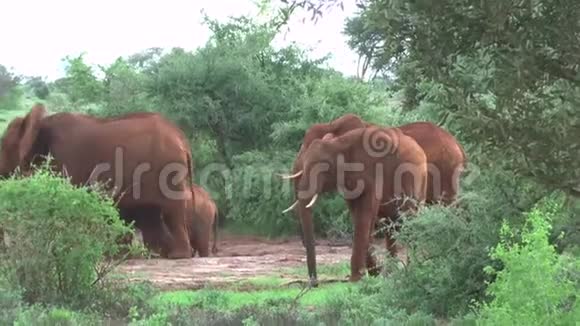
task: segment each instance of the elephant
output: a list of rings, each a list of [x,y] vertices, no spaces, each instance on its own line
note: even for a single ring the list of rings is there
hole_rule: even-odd
[[[198,253],[200,257],[209,257],[209,252],[210,232],[213,232],[213,243],[211,251],[214,255],[218,252],[217,243],[217,238],[218,228],[217,217],[218,211],[217,206],[208,192],[198,185],[192,184],[191,188],[195,202],[191,203],[190,210],[187,214],[187,229],[193,257]],[[168,235],[167,228],[164,224],[158,213],[150,209],[145,208],[143,209],[133,209],[129,211],[126,210],[121,212],[121,216],[130,216],[136,221],[135,226],[141,230],[143,241],[147,248],[155,253],[159,253],[161,249],[161,244],[168,239]]]
[[[465,170],[467,162],[467,158],[463,148],[452,134],[431,122],[420,121],[398,126],[403,133],[413,138],[423,148],[429,163],[429,177],[426,203],[431,204],[437,203],[450,204],[455,201],[459,190],[459,179],[461,172]],[[358,115],[348,113],[328,123],[318,123],[311,126],[306,132],[301,146],[294,162],[292,175],[281,175],[285,179],[293,179],[296,193],[296,187],[303,169],[303,153],[314,140],[339,136],[353,129],[376,125],[362,120]],[[289,210],[295,207],[291,206]]]
[[[351,272],[349,280],[355,282],[361,279],[367,259],[371,234],[377,216],[396,216],[398,211],[415,211],[418,203],[424,202],[426,195],[428,166],[425,153],[413,138],[407,136],[397,128],[383,128],[376,126],[353,129],[339,136],[313,140],[302,154],[302,177],[297,181],[298,213],[302,225],[307,257],[308,272],[311,286],[317,286],[317,280],[313,222],[311,209],[320,194],[328,192],[340,191],[345,199],[354,224],[354,237],[351,261]]]
[[[120,215],[122,219],[128,222],[133,221],[135,222],[134,227],[140,231],[143,243],[147,248],[148,250],[157,254],[162,254],[164,243],[170,241],[169,233],[158,208],[150,206],[132,206],[134,207],[120,209]],[[133,241],[133,237],[128,237],[123,243],[128,244]]]
[[[191,188],[195,198],[195,203],[193,206],[193,212],[189,215],[190,219],[188,225],[189,234],[194,256],[197,251],[200,257],[205,257],[209,256],[209,252],[210,232],[213,231],[213,243],[211,251],[214,256],[218,251],[217,245],[218,227],[218,210],[217,206],[209,193],[200,186],[194,183]]]
[[[96,182],[113,182],[113,186],[109,183],[106,188],[110,190],[123,218],[133,215],[146,216],[135,221],[137,226],[150,224],[151,232],[162,223],[168,228],[168,238],[161,243],[163,257],[174,259],[191,258],[192,252],[186,227],[186,213],[194,201],[191,185],[193,169],[189,144],[182,131],[175,125],[158,113],[140,112],[112,118],[99,118],[79,113],[62,112],[48,115],[43,104],[36,104],[25,117],[19,117],[10,122],[1,140],[0,177],[6,177],[19,168],[24,175],[29,175],[32,166],[42,162],[48,153],[53,157],[52,168],[65,174],[74,185],[84,185]]]
[[[428,164],[428,172],[427,193],[425,203],[430,204],[441,203],[446,205],[455,201],[459,188],[459,179],[461,172],[465,169],[467,160],[466,155],[462,147],[454,137],[447,131],[430,122],[414,122],[397,127],[406,135],[412,137],[422,148],[427,156]],[[303,174],[303,153],[315,139],[330,139],[341,135],[351,130],[375,125],[362,120],[358,115],[348,113],[328,123],[318,123],[311,126],[306,132],[301,146],[294,162],[292,175],[282,175],[282,179],[293,179],[295,196],[297,197],[298,184]],[[392,256],[394,252],[394,243],[388,230],[385,234],[387,248]],[[369,253],[369,272],[374,262],[373,253]],[[284,213],[296,208],[299,200],[296,200]],[[300,233],[305,247],[303,232]],[[301,216],[299,210],[297,215]]]

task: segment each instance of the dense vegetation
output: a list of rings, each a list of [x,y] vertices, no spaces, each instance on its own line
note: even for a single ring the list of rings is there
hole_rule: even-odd
[[[388,277],[367,279],[356,285],[322,286],[297,300],[298,289],[268,289],[252,294],[212,289],[195,292],[156,294],[147,285],[124,287],[103,281],[105,256],[119,254],[112,237],[126,232],[107,197],[65,185],[60,178],[42,170],[28,180],[16,178],[0,182],[0,225],[16,233],[27,246],[3,248],[0,254],[0,322],[30,324],[49,323],[100,324],[107,319],[121,319],[140,325],[224,323],[228,324],[285,323],[370,324],[374,322],[398,324],[435,324],[435,320],[461,324],[571,325],[580,320],[580,208],[576,198],[580,181],[580,109],[579,67],[580,5],[574,2],[540,1],[360,1],[359,12],[344,26],[352,47],[361,55],[361,75],[349,78],[323,66],[325,59],[314,60],[294,45],[276,50],[271,44],[285,17],[301,7],[324,14],[324,4],[337,4],[334,0],[291,1],[278,18],[262,25],[243,17],[223,23],[205,19],[214,34],[205,46],[191,53],[182,49],[148,49],[100,68],[103,78],[81,56],[69,58],[65,78],[47,83],[38,78],[21,78],[0,66],[0,127],[29,108],[32,101],[43,100],[51,111],[82,111],[106,117],[138,110],[159,111],[176,121],[191,139],[196,179],[218,199],[223,227],[271,237],[296,233],[297,222],[292,215],[280,213],[293,202],[289,184],[274,174],[289,171],[305,130],[313,123],[331,120],[351,111],[370,122],[394,126],[417,120],[434,121],[452,132],[462,142],[469,156],[468,170],[462,182],[461,205],[454,207],[427,207],[405,222],[397,240],[409,248],[411,263],[404,268],[385,258]],[[319,236],[351,238],[351,222],[341,197],[329,194],[315,209]],[[72,220],[79,228],[73,233],[58,228]],[[43,196],[53,200],[54,208],[48,201],[29,206]],[[74,265],[77,272],[66,274],[67,266]],[[65,250],[71,242],[76,243],[74,252]]]

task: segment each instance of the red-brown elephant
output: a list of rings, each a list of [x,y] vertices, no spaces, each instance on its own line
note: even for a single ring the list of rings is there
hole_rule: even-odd
[[[193,184],[192,189],[195,198],[195,202],[193,206],[193,214],[190,214],[189,231],[193,252],[193,257],[197,251],[200,257],[205,257],[209,256],[210,233],[213,231],[213,243],[211,251],[214,256],[218,250],[217,246],[218,226],[218,210],[217,206],[209,193],[199,185]]]
[[[350,210],[354,226],[353,252],[351,258],[351,281],[359,281],[367,263],[367,256],[371,234],[377,216],[394,216],[399,209],[406,210],[415,207],[415,201],[405,199],[409,197],[421,202],[425,200],[427,183],[427,159],[422,149],[412,138],[405,135],[396,128],[384,128],[370,126],[352,130],[340,136],[314,140],[303,152],[303,172],[297,186],[299,216],[301,221],[307,255],[307,265],[311,286],[317,285],[314,233],[311,209],[320,194],[327,192],[340,191],[345,199]]]
[[[413,138],[423,149],[427,158],[429,171],[427,188],[426,203],[432,204],[439,202],[446,204],[453,202],[457,195],[460,175],[466,164],[466,158],[463,148],[450,133],[430,122],[415,122],[398,127],[404,134]],[[297,197],[298,185],[303,174],[303,153],[315,139],[327,139],[339,136],[350,130],[373,125],[363,120],[355,114],[346,114],[328,123],[321,123],[315,124],[308,129],[294,163],[292,175],[282,176],[286,179],[293,179],[296,199]],[[394,252],[394,243],[390,232],[385,232],[387,247],[392,255]],[[298,206],[298,199],[285,212],[297,208],[298,218],[302,215],[303,207]],[[369,271],[374,263],[374,259],[369,251]]]
[[[455,137],[445,130],[430,122],[414,122],[396,127],[405,134],[413,138],[423,148],[429,163],[429,178],[426,203],[431,203],[441,202],[445,204],[452,203],[456,198],[459,188],[459,176],[466,166],[467,160],[464,150]],[[306,132],[293,166],[292,175],[282,176],[286,179],[294,179],[295,190],[303,169],[303,153],[315,139],[319,139],[339,136],[353,129],[375,125],[362,120],[358,115],[348,113],[328,123],[318,123],[311,126]]]
[[[141,230],[151,232],[162,223],[166,225],[169,234],[162,244],[162,256],[172,259],[190,258],[192,254],[186,223],[186,212],[194,199],[191,192],[192,164],[189,144],[180,129],[157,113],[135,113],[115,118],[101,119],[78,113],[58,113],[48,116],[43,105],[38,104],[23,118],[16,118],[8,126],[3,136],[0,160],[0,177],[6,177],[18,167],[26,174],[30,172],[31,166],[41,162],[49,152],[54,159],[53,164],[55,169],[70,177],[73,184],[82,185],[96,181],[107,182],[123,216],[132,211],[146,212],[144,219],[135,224],[153,225],[151,229]]]

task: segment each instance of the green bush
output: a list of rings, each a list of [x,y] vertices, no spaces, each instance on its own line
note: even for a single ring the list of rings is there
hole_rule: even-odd
[[[501,224],[505,217],[509,217],[514,225],[523,225],[523,218],[520,210],[532,207],[538,195],[533,187],[519,179],[507,178],[507,174],[502,172],[484,172],[470,184],[464,184],[458,205],[447,207],[437,205],[424,207],[414,216],[404,216],[401,230],[396,237],[398,242],[408,249],[409,263],[404,269],[394,268],[388,259],[385,269],[391,272],[389,278],[393,285],[385,290],[383,296],[387,306],[394,305],[410,312],[422,311],[440,317],[451,317],[465,314],[471,310],[470,303],[475,300],[482,300],[485,296],[486,282],[493,280],[483,272],[484,267],[493,263],[488,251],[498,243]]]
[[[286,170],[291,156],[286,152],[265,153],[254,151],[235,156],[233,161],[236,168],[223,175],[227,177],[226,195],[230,204],[227,219],[238,225],[251,226],[254,234],[270,236],[276,236],[289,233],[295,233],[297,222],[291,214],[282,214],[283,210],[291,204],[290,187],[275,174]]]
[[[566,265],[564,257],[557,254],[554,248],[548,241],[552,221],[556,215],[562,212],[562,203],[554,200],[548,200],[527,214],[526,224],[521,233],[521,238],[519,242],[514,234],[515,230],[505,222],[501,229],[502,241],[494,248],[491,257],[502,262],[503,267],[500,271],[490,266],[486,268],[487,273],[496,274],[496,279],[487,289],[488,294],[494,298],[489,304],[484,304],[481,313],[481,325],[506,325],[510,324],[535,325],[572,325],[580,320],[580,286],[566,275],[566,269],[571,266],[579,272],[580,264],[580,259],[576,258],[570,266]]]
[[[116,240],[132,231],[120,219],[111,199],[103,195],[98,189],[76,188],[67,180],[45,169],[39,169],[32,176],[24,178],[14,177],[0,182],[0,225],[9,237],[10,243],[0,254],[0,274],[8,280],[11,286],[22,289],[23,297],[28,303],[84,304],[102,284],[104,274],[109,271],[112,263],[105,258],[118,254],[121,247]]]

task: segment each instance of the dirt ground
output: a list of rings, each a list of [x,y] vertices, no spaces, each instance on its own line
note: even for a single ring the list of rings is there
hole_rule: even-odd
[[[167,290],[192,289],[200,288],[208,284],[214,286],[243,281],[254,277],[268,276],[291,280],[298,278],[306,280],[306,254],[299,237],[282,240],[270,240],[253,237],[241,236],[221,235],[218,244],[218,252],[216,256],[203,258],[197,257],[191,259],[173,260],[157,258],[145,259],[132,259],[120,266],[117,270],[129,276],[130,281],[150,281],[154,286]],[[331,264],[350,261],[351,249],[349,244],[336,245],[326,240],[317,240],[316,255],[318,265]],[[293,268],[304,268],[304,275],[297,274],[289,275],[288,270]],[[319,275],[319,279],[323,279],[324,275]]]

